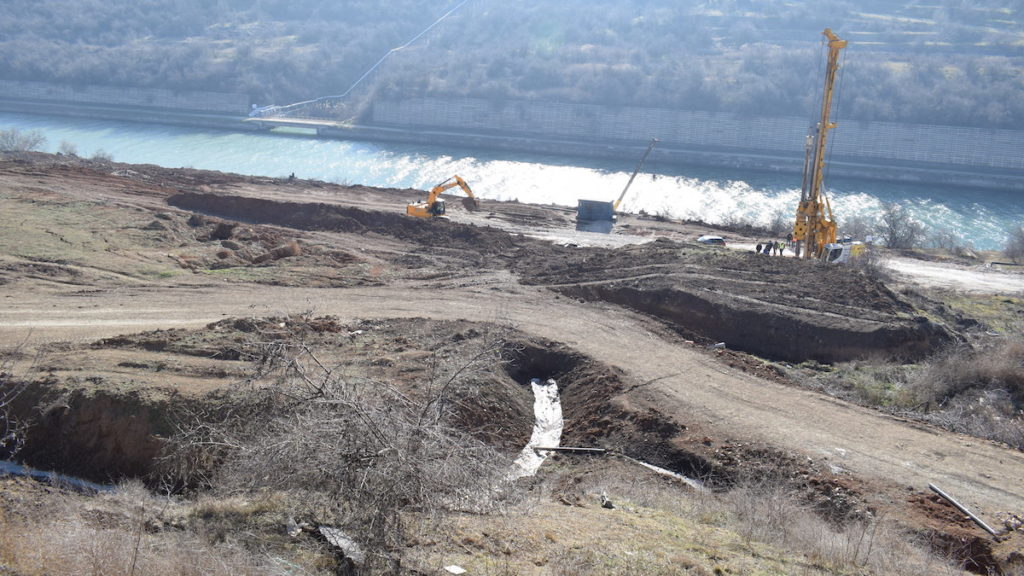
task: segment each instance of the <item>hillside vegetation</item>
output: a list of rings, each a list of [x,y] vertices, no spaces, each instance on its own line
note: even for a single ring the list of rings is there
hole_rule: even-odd
[[[830,27],[850,42],[842,80],[846,87],[839,111],[845,118],[1021,129],[1024,125],[1024,87],[1020,68],[1024,51],[1019,3],[1008,0],[941,0],[932,3],[835,0],[810,2],[722,0],[662,3],[639,0],[569,0],[559,3],[470,1],[327,2],[320,0],[126,1],[12,0],[0,25],[0,76],[9,79],[248,93],[254,102],[281,104],[345,92],[386,55],[379,67],[358,85],[360,98],[458,95],[496,99],[532,99],[735,112],[756,115],[803,115],[815,106],[822,29]],[[427,31],[429,26],[453,8],[451,15]],[[411,45],[389,53],[425,32]]]

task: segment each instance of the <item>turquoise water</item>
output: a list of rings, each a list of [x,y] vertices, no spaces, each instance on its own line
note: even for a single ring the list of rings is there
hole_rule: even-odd
[[[621,193],[638,158],[628,158],[620,162],[458,148],[457,144],[430,146],[331,140],[293,134],[211,131],[181,127],[0,113],[0,129],[38,130],[47,138],[46,151],[56,152],[63,141],[75,145],[80,156],[88,157],[102,150],[119,162],[154,164],[167,167],[186,167],[282,178],[292,173],[298,177],[340,183],[387,187],[427,189],[455,174],[461,175],[481,198],[574,206],[578,199],[613,200]],[[747,221],[767,225],[778,212],[789,218],[799,199],[800,175],[681,166],[649,161],[623,201],[622,210],[719,223]],[[1002,249],[1009,229],[1024,224],[1024,204],[1019,193],[867,181],[833,179],[825,183],[840,227],[845,216],[877,217],[882,202],[899,202],[932,230],[948,230],[978,249]]]

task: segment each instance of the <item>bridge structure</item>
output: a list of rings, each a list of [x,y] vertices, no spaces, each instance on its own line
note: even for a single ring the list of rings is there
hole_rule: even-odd
[[[245,122],[258,128],[267,130],[280,127],[312,129],[319,135],[331,130],[344,129],[352,126],[352,119],[354,115],[347,104],[343,103],[341,96],[328,96],[282,106],[275,105],[260,107],[254,106]]]

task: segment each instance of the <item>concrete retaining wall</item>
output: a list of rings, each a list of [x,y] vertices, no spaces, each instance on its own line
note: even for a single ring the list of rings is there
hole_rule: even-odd
[[[800,117],[747,117],[734,114],[695,111],[522,101],[495,102],[469,98],[440,99],[423,98],[417,99],[381,101],[373,104],[370,121],[375,125],[442,130],[497,132],[523,136],[556,137],[587,141],[646,142],[653,137],[661,139],[666,145],[721,150],[743,150],[802,157],[810,122]],[[946,168],[1024,170],[1024,131],[877,122],[841,122],[832,134],[832,158],[849,162],[911,162],[932,164]]]

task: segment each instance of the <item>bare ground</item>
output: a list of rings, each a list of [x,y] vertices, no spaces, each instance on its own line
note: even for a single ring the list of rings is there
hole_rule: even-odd
[[[834,361],[871,355],[916,359],[962,336],[881,283],[843,269],[702,247],[691,241],[709,227],[630,217],[611,236],[575,232],[571,213],[561,208],[489,202],[472,214],[449,202],[451,222],[406,219],[403,206],[424,194],[420,191],[375,189],[142,166],[101,166],[41,156],[0,162],[0,197],[6,220],[0,264],[0,341],[22,347],[15,369],[37,384],[23,400],[48,401],[40,426],[62,442],[29,441],[25,454],[37,462],[94,477],[147,474],[167,424],[158,417],[140,423],[138,411],[169,406],[178,397],[196,398],[239,381],[253,366],[240,352],[249,332],[238,322],[321,318],[314,339],[383,378],[412,381],[438,349],[500,328],[515,333],[511,367],[491,389],[504,391],[465,414],[488,413],[497,425],[482,433],[499,446],[514,448],[529,434],[528,400],[514,387],[532,376],[563,378],[570,441],[606,447],[690,474],[729,480],[766,466],[783,467],[835,505],[898,514],[910,526],[955,540],[984,541],[984,534],[929,494],[927,485],[934,482],[988,519],[1024,514],[1024,455],[1016,450],[885,415],[793,387],[764,359]],[[1009,544],[978,553],[999,555]]]

